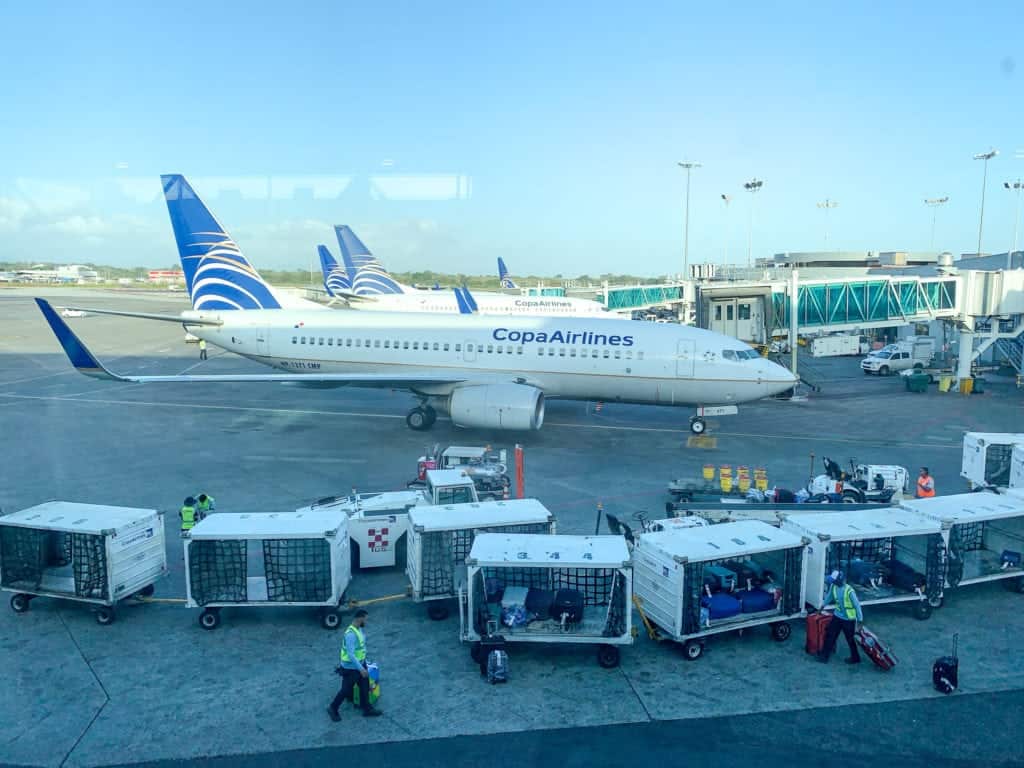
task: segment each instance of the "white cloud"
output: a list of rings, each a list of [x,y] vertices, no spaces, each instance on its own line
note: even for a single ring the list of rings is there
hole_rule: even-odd
[[[58,214],[67,212],[81,207],[90,200],[92,196],[89,191],[77,185],[29,178],[20,178],[16,180],[16,185],[19,190],[35,209],[44,214]]]
[[[29,206],[23,201],[18,199],[5,197],[0,197],[0,232],[11,232],[18,231],[22,226],[30,211]]]
[[[55,221],[49,228],[58,232],[75,236],[98,238],[113,235],[130,235],[156,232],[157,226],[155,222],[138,216],[118,214],[108,217],[77,214]]]

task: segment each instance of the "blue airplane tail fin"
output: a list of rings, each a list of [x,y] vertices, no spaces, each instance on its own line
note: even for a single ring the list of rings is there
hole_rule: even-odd
[[[454,290],[458,308],[460,314],[473,314],[477,312],[476,302],[469,293],[468,289],[455,287]]]
[[[366,266],[377,263],[376,258],[348,225],[335,225],[335,231],[343,263],[348,273],[350,280],[354,281],[359,270]]]
[[[239,247],[215,218],[181,174],[161,175],[166,203],[176,241],[189,295],[194,309],[219,310],[276,309],[282,306],[270,287],[246,258]]]
[[[335,297],[340,293],[349,291],[352,286],[346,271],[334,258],[326,246],[321,244],[318,249],[323,276],[323,283],[328,296]]]
[[[512,289],[517,288],[517,286],[510,276],[507,268],[502,258],[498,257],[497,259],[500,282],[500,287]]]

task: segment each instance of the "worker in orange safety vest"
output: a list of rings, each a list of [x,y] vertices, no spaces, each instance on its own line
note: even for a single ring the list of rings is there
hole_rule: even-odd
[[[934,481],[930,475],[927,467],[921,467],[920,474],[917,480],[916,492],[915,494],[916,498],[931,498],[936,495]]]

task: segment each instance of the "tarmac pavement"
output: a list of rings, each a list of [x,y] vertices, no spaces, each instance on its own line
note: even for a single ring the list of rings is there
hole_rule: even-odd
[[[384,717],[338,727],[323,712],[339,681],[332,673],[341,636],[321,629],[312,610],[224,609],[222,627],[210,633],[198,628],[195,611],[167,603],[124,605],[114,626],[100,627],[85,606],[38,599],[26,615],[0,614],[0,763],[83,766],[238,755],[252,765],[285,758],[312,765],[351,744],[384,744],[398,766],[418,754],[443,756],[445,745],[500,754],[506,742],[486,735],[525,731],[538,750],[549,737],[568,750],[574,737],[596,738],[593,759],[614,754],[615,736],[658,740],[681,720],[689,755],[713,754],[722,741],[698,741],[700,729],[747,721],[768,729],[799,722],[829,741],[841,727],[826,710],[949,713],[930,686],[930,664],[960,632],[963,692],[952,698],[960,718],[974,701],[994,724],[1002,712],[1020,712],[1022,597],[993,584],[962,589],[925,623],[912,619],[906,606],[868,608],[867,623],[895,648],[901,664],[889,675],[867,665],[815,664],[803,653],[802,627],[785,643],[773,643],[766,629],[712,637],[703,659],[686,663],[676,646],[639,637],[617,670],[598,669],[592,648],[513,647],[509,685],[486,686],[458,638],[457,618],[431,623],[422,607],[404,599],[373,605],[368,630],[369,654],[381,664]],[[627,521],[639,508],[659,517],[669,478],[699,475],[703,463],[767,467],[770,483],[796,489],[823,457],[930,467],[940,494],[965,490],[959,474],[962,431],[1003,431],[1024,420],[1024,397],[1007,381],[991,380],[986,395],[907,394],[899,380],[864,377],[853,358],[808,361],[824,391],[803,403],[766,401],[741,407],[740,416],[712,420],[709,440],[688,446],[687,410],[550,401],[543,431],[527,434],[455,429],[443,418],[429,435],[410,432],[403,421],[412,399],[401,392],[350,389],[322,390],[255,384],[124,385],[88,379],[72,370],[34,304],[24,292],[0,290],[0,432],[5,435],[0,507],[10,512],[52,498],[165,509],[171,574],[157,585],[157,598],[177,598],[185,593],[176,512],[184,496],[204,489],[218,498],[218,511],[280,511],[329,494],[403,488],[427,442],[525,446],[527,491],[555,512],[561,533],[594,533],[597,503]],[[204,364],[174,324],[92,316],[69,321],[90,348],[115,371],[152,373],[266,371],[260,366],[214,349]],[[53,300],[159,312],[178,312],[185,302],[172,296],[51,291]],[[398,568],[358,573],[349,594],[363,599],[403,592],[406,582]],[[1002,742],[986,737],[977,743],[988,764],[1013,763],[985,750]],[[935,749],[936,758],[966,759],[971,756]],[[967,738],[944,725],[938,736]],[[907,756],[930,755],[914,742]],[[784,754],[764,754],[766,766]]]

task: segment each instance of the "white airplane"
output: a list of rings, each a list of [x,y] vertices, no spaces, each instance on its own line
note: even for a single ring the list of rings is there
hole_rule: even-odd
[[[325,245],[317,245],[322,268],[324,288],[329,296],[346,301],[352,309],[392,312],[427,312],[496,315],[510,315],[615,318],[616,314],[607,312],[604,306],[597,301],[579,298],[514,296],[491,292],[470,293],[466,288],[452,291],[416,289],[396,281],[372,255],[350,227],[340,225],[335,227],[345,267],[340,266]]]
[[[797,379],[785,368],[760,356],[744,343],[723,335],[694,327],[637,323],[631,320],[394,313],[331,312],[281,308],[266,283],[179,176],[163,176],[164,191],[194,309],[173,315],[96,310],[92,312],[175,322],[209,343],[280,370],[284,373],[144,376],[118,375],[104,367],[45,300],[35,299],[74,367],[83,374],[100,379],[138,383],[290,382],[316,387],[353,386],[409,390],[420,402],[405,417],[410,429],[429,430],[441,410],[460,427],[528,430],[542,427],[547,398],[699,407],[689,426],[696,435],[706,431],[703,415],[736,413],[736,405],[780,393],[795,386]]]

